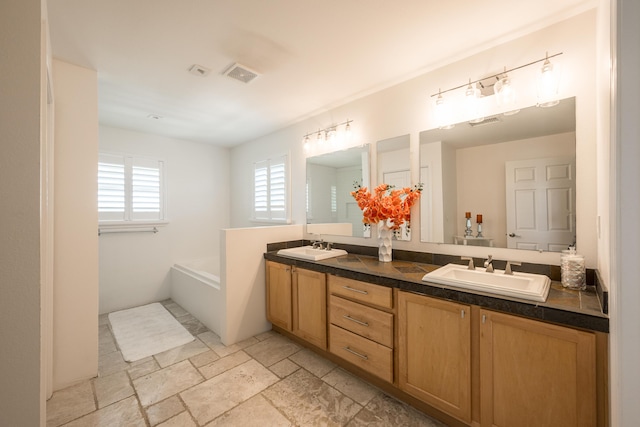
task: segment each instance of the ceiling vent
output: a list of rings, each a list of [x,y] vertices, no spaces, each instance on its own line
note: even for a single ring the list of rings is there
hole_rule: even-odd
[[[203,77],[209,74],[211,70],[207,68],[197,64],[195,64],[190,67],[188,71],[192,74],[201,77]]]
[[[258,73],[240,64],[235,63],[226,70],[223,74],[231,78],[235,79],[244,83],[249,83],[259,75]]]

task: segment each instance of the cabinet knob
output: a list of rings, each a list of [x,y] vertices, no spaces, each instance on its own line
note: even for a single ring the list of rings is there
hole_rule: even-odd
[[[483,324],[486,323],[486,315],[482,315],[482,322]]]
[[[461,318],[464,319],[465,317],[465,311],[463,308],[461,311]]]

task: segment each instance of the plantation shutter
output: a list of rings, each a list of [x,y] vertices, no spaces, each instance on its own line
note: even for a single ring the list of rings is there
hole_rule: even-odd
[[[288,207],[287,203],[288,197],[288,177],[287,156],[282,156],[277,158],[262,161],[254,163],[254,206],[253,217],[257,220],[287,220],[288,216]]]
[[[131,220],[140,220],[161,219],[161,208],[162,204],[161,191],[161,175],[163,162],[155,160],[141,159],[133,158],[131,168],[131,205],[132,207]]]
[[[270,184],[269,193],[271,213],[271,219],[286,219],[286,167],[285,162],[286,158],[280,158],[273,162],[270,167]]]
[[[125,164],[125,160],[123,156],[118,156],[101,154],[99,157],[98,168],[98,208],[99,220],[124,220],[126,215],[126,199]]]
[[[100,154],[98,165],[98,212],[100,221],[117,222],[164,220],[164,203],[163,162],[158,160],[139,158],[130,156],[106,154]]]

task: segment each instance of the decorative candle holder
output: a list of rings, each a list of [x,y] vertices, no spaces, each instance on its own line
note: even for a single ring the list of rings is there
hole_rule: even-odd
[[[478,214],[477,217],[477,229],[478,231],[476,236],[477,238],[481,238],[485,237],[482,235],[482,225],[483,221],[482,214]]]
[[[466,212],[465,215],[466,221],[466,225],[464,235],[466,237],[471,237],[473,236],[473,232],[471,222],[471,214],[470,212]]]

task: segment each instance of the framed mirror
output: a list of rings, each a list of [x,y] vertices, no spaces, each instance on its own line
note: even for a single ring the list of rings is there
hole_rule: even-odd
[[[561,251],[576,243],[576,148],[575,98],[569,98],[550,108],[528,107],[515,114],[492,116],[479,123],[459,123],[451,129],[435,129],[420,132],[420,180],[425,184],[421,200],[421,222],[420,239],[424,242],[500,247],[544,251]]]
[[[356,182],[363,186],[370,186],[369,180],[370,172],[369,145],[368,145],[306,158],[306,199],[307,233],[326,235],[337,235],[359,237],[370,237],[370,230],[364,228],[362,212],[351,194]]]
[[[410,159],[410,135],[407,134],[379,141],[376,143],[377,165],[377,185],[384,183],[391,185],[398,189],[412,186],[411,180]],[[405,222],[394,235],[394,239],[411,241],[411,230]]]

